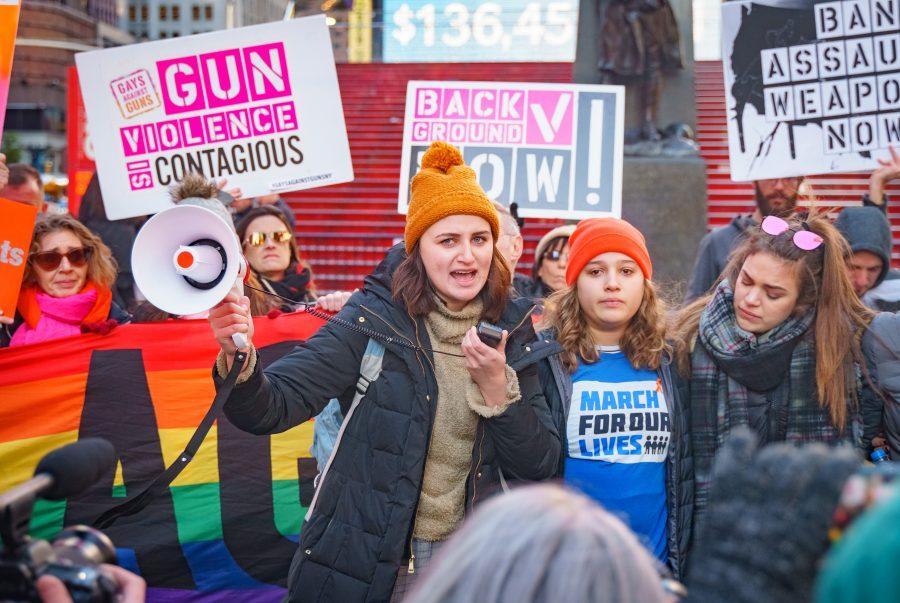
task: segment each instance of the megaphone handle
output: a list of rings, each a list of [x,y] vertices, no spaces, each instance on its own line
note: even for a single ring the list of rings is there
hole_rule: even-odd
[[[233,288],[241,297],[244,293],[243,280],[247,272],[247,265],[245,260],[242,256],[240,259],[240,266],[238,275]],[[233,342],[238,349],[241,350],[247,349],[249,346],[247,338],[243,333],[234,333],[231,337]]]
[[[233,342],[238,349],[239,350],[243,350],[249,347],[249,345],[245,334],[241,333],[234,333],[231,337]]]

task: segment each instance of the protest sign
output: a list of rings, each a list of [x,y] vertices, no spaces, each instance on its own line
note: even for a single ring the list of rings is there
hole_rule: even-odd
[[[900,145],[900,0],[842,0],[804,4],[786,0],[771,0],[762,2],[727,2],[722,5],[722,39],[732,180],[736,181],[874,169],[878,158],[889,158],[887,147]]]
[[[190,172],[198,172],[211,179],[227,178],[229,187],[239,187],[245,197],[303,189],[353,180],[353,173],[330,38],[324,15],[77,54],[76,60],[107,216],[116,219],[154,213],[169,206],[168,187]]]
[[[505,205],[518,202],[520,216],[572,219],[606,216],[620,217],[624,115],[624,88],[616,86],[485,82],[444,82],[410,81],[407,90],[398,210],[405,214],[408,204],[409,183],[419,168],[421,156],[433,141],[443,140],[460,147],[467,164],[473,168],[488,196]]]
[[[38,208],[31,205],[0,198],[0,215],[3,219],[0,223],[0,316],[11,317],[15,315],[16,305],[30,247]]]
[[[84,106],[79,87],[76,67],[69,67],[67,74],[67,114],[66,118],[67,138],[67,157],[69,185],[67,191],[69,212],[77,217],[79,211],[81,199],[96,169],[94,160],[93,149]]]
[[[14,50],[20,7],[20,0],[0,0],[0,135],[2,135],[10,82]]]
[[[86,437],[102,437],[113,443],[119,463],[85,491],[60,501],[38,500],[30,526],[33,537],[52,538],[65,526],[91,523],[103,512],[137,494],[181,453],[214,398],[212,367],[218,348],[205,320],[172,320],[161,323],[121,325],[107,335],[88,334],[0,350],[0,493],[30,478],[39,460],[51,450]],[[191,602],[237,601],[256,603],[283,600],[289,563],[295,551],[303,517],[312,497],[316,463],[309,453],[312,440],[312,422],[266,437],[242,432],[220,415],[192,460],[166,491],[135,515],[122,517],[104,531],[116,545],[119,563],[148,580],[148,601]],[[322,322],[303,313],[256,318],[254,340],[264,366],[315,334]]]

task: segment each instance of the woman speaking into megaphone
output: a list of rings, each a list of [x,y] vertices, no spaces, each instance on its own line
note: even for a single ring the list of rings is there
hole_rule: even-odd
[[[556,349],[535,342],[528,301],[510,298],[510,270],[496,247],[499,228],[497,213],[455,146],[435,142],[422,158],[422,168],[413,180],[403,246],[396,246],[340,312],[339,321],[326,323],[314,337],[262,371],[252,344],[253,330],[247,299],[233,292],[208,315],[212,330],[222,349],[216,364],[216,385],[221,385],[235,357],[234,332],[247,335],[249,356],[223,411],[240,429],[259,434],[282,432],[319,414],[332,398],[347,399],[354,390],[358,395],[342,408],[345,420],[304,524],[288,580],[290,601],[398,601],[470,509],[508,480],[545,480],[556,473],[561,444],[539,384],[536,362]],[[494,324],[502,334],[493,346],[480,340],[476,326],[483,320]]]

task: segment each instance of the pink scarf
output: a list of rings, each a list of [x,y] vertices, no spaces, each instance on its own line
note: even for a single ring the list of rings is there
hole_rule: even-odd
[[[41,292],[36,294],[36,300],[41,312],[39,322],[32,328],[26,321],[17,329],[10,341],[10,346],[30,344],[81,334],[80,324],[96,304],[98,297],[98,291],[92,288],[87,291],[63,298],[56,298]]]

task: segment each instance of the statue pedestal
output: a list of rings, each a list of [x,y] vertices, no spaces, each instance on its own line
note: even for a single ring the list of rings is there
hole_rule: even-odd
[[[623,218],[640,230],[645,236],[654,269],[654,279],[666,299],[673,302],[681,300],[686,282],[692,269],[699,242],[706,232],[706,171],[704,162],[700,157],[672,158],[655,157],[651,158],[626,157],[624,163],[623,186]]]

